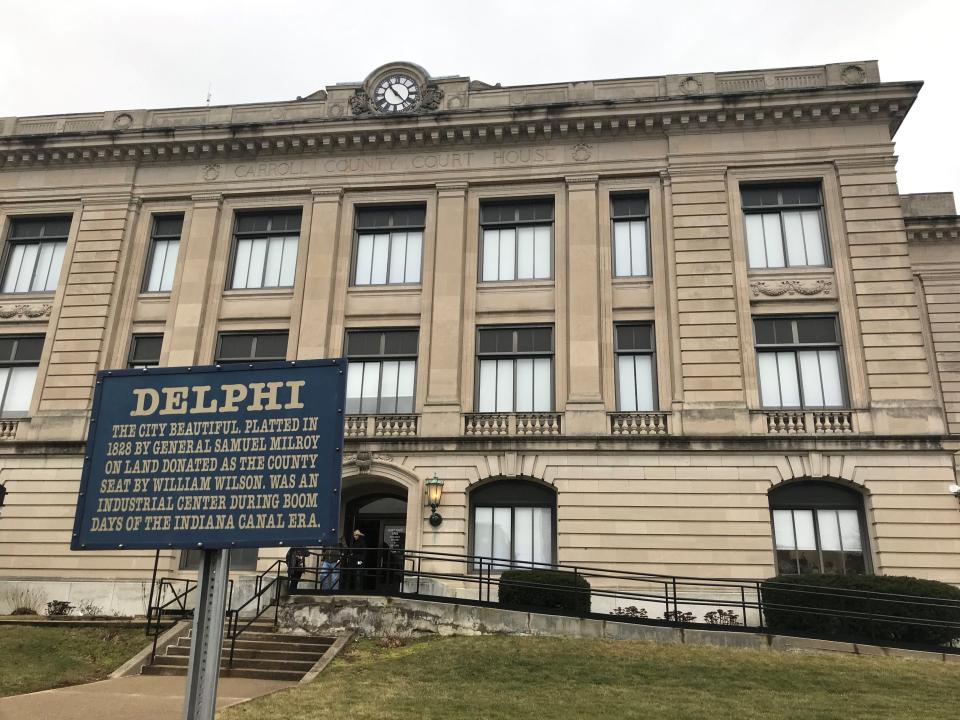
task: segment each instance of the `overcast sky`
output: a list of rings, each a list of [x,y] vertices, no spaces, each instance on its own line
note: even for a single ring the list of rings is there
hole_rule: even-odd
[[[960,191],[960,94],[957,85],[960,3],[955,0],[808,0],[788,3],[765,0],[551,1],[500,0],[427,2],[244,0],[163,0],[149,3],[117,0],[5,0],[0,23],[0,116],[203,105],[210,87],[213,105],[293,99],[334,83],[361,80],[377,65],[400,59],[419,63],[433,75],[462,75],[492,83],[517,84],[712,71],[752,69],[878,59],[882,80],[923,80],[926,84],[896,138],[901,192]]]

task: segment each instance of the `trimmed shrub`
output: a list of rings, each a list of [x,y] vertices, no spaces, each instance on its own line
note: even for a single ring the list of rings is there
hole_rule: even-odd
[[[845,637],[878,643],[896,642],[947,645],[960,637],[960,588],[944,583],[903,576],[810,574],[774,577],[762,583],[762,605],[766,624],[772,632]],[[844,613],[867,613],[878,616],[887,616],[882,619],[849,616]],[[799,610],[782,609],[782,606],[792,606]],[[945,623],[953,623],[956,627],[947,627]]]
[[[499,584],[499,604],[507,606],[566,610],[576,613],[589,613],[591,604],[589,582],[583,577],[567,571],[551,570],[511,570],[502,572]]]

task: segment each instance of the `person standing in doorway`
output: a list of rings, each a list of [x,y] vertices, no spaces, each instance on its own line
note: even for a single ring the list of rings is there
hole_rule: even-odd
[[[307,554],[307,551],[303,548],[297,548],[291,547],[288,551],[286,556],[288,583],[288,594],[296,593],[298,584],[304,572]]]

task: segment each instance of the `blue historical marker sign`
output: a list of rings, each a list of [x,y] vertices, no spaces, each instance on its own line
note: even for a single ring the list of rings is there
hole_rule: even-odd
[[[103,371],[98,376],[71,546],[72,550],[193,548],[211,549],[275,546],[314,546],[338,541],[346,359],[185,368]]]

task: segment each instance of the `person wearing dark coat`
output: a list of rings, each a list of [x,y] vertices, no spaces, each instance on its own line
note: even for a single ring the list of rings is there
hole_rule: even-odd
[[[286,557],[288,584],[288,595],[296,592],[298,584],[304,572],[306,562],[307,552],[304,548],[299,548],[291,547],[287,552]]]

